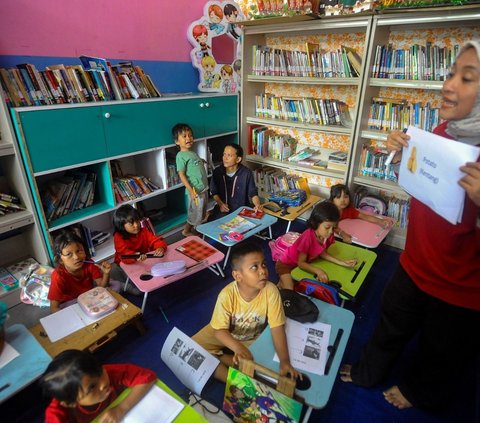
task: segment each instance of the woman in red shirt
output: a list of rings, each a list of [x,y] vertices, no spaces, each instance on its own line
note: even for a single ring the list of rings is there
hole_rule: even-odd
[[[401,381],[384,392],[385,399],[400,410],[411,406],[434,409],[447,405],[461,376],[468,365],[474,368],[473,359],[480,349],[480,338],[478,334],[480,323],[480,162],[467,163],[459,169],[465,174],[458,182],[466,193],[462,219],[460,223],[453,225],[435,213],[427,206],[412,197],[405,249],[400,257],[400,264],[383,294],[379,322],[373,336],[365,347],[358,363],[354,365],[344,365],[340,372],[342,380],[362,386],[370,387],[379,383],[385,378],[408,342],[419,332],[419,349],[415,362],[402,376]],[[468,42],[461,50],[451,71],[443,85],[440,117],[446,121],[438,126],[433,133],[471,145],[480,145],[480,42]],[[409,136],[396,130],[387,138],[387,150],[396,151],[394,162],[400,161],[402,147],[408,145]]]

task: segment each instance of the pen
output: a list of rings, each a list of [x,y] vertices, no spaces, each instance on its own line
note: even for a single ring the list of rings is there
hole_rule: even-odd
[[[396,151],[394,150],[390,152],[384,164],[385,166],[386,167],[390,165],[396,153]],[[403,133],[405,133],[407,132],[407,128],[404,128],[403,131]]]
[[[11,386],[10,383],[8,383],[6,384],[1,387],[0,388],[0,392],[10,387]]]

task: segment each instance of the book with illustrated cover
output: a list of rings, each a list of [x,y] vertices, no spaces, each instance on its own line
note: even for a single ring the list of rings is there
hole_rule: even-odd
[[[261,211],[256,211],[245,208],[240,211],[239,216],[240,216],[257,219],[261,219],[264,215],[265,213]]]
[[[258,225],[238,215],[234,217],[234,218],[227,222],[219,225],[219,229],[220,228],[228,232],[232,232],[245,233],[254,228]]]
[[[18,285],[18,281],[9,271],[4,268],[0,268],[0,288],[2,288],[6,291],[9,291],[14,289],[19,286]]]
[[[203,243],[193,239],[177,247],[176,250],[181,253],[188,257],[189,257],[198,262],[206,259],[217,252],[214,248],[205,243]]]

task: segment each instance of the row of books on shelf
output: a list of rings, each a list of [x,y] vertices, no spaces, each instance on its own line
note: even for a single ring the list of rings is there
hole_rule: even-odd
[[[307,178],[294,175],[290,175],[275,168],[263,167],[253,171],[254,173],[254,179],[257,187],[265,193],[272,194],[277,192],[298,189],[303,190],[307,193],[310,193]]]
[[[90,257],[95,257],[97,248],[113,237],[109,232],[105,232],[97,230],[92,230],[87,226],[78,223],[70,226],[68,229],[73,231],[82,239],[85,246]]]
[[[432,108],[428,102],[424,104],[419,102],[415,103],[409,103],[405,100],[399,99],[393,99],[381,97],[374,97],[369,110],[368,125],[369,129],[388,131],[396,129],[402,129],[411,125],[431,132],[440,122],[439,112],[439,108]]]
[[[381,149],[379,147],[370,145],[365,142],[359,161],[358,176],[367,176],[389,181],[398,182],[398,177],[394,170],[394,166],[390,165],[386,166],[385,163],[387,160],[389,154],[387,150]]]
[[[40,71],[32,64],[20,64],[13,68],[8,69],[0,68],[0,85],[4,91],[7,104],[14,107],[72,103],[80,103],[143,98],[160,97],[161,95],[150,77],[143,70],[140,66],[134,66],[132,62],[122,62],[112,65],[104,59],[86,56],[80,56],[82,65],[51,65]]]
[[[396,225],[402,229],[406,229],[408,225],[408,217],[410,205],[410,201],[405,199],[401,199],[394,197],[390,197],[387,202],[387,215],[393,218],[397,221]]]
[[[160,187],[154,183],[147,177],[139,175],[129,175],[122,177],[114,177],[114,192],[116,200],[118,203],[139,198],[152,192],[160,189]]]
[[[317,77],[322,78],[345,78],[358,77],[361,72],[361,59],[357,52],[353,48],[342,46],[342,48],[334,51],[326,51],[320,48],[319,44],[306,42],[306,51],[292,50],[288,50],[261,45],[256,45],[252,46],[253,56],[252,71],[253,75],[261,76],[265,75],[270,76]]]
[[[325,126],[336,126],[351,127],[353,123],[350,114],[348,105],[345,102],[335,99],[299,98],[292,98],[278,97],[267,94],[263,94],[255,96],[255,112],[257,117],[263,118],[276,119]]]
[[[348,154],[345,152],[341,151],[321,150],[310,147],[306,147],[288,158],[288,161],[299,165],[311,167],[313,168],[346,171]]]
[[[249,154],[258,155],[264,157],[268,157],[279,160],[285,160],[295,152],[296,144],[296,140],[288,134],[280,134],[271,129],[269,129],[265,126],[258,126],[250,128],[250,132],[248,142],[248,150]]]
[[[404,49],[397,49],[393,48],[392,44],[384,45],[378,45],[376,48],[374,62],[372,68],[372,77],[377,78],[416,80],[444,81],[448,75],[450,67],[452,66],[461,46],[455,44],[452,48],[435,45],[428,41],[425,46],[416,44]]]
[[[19,198],[11,194],[0,192],[0,216],[24,210],[24,207],[22,206]]]
[[[56,219],[73,211],[85,208],[91,206],[94,202],[96,181],[97,177],[95,172],[75,171],[67,171],[63,176],[47,181],[45,185],[41,190],[41,196],[46,218],[49,221]]]

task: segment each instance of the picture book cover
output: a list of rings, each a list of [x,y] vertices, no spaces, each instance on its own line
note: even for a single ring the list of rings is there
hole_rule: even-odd
[[[176,251],[180,252],[186,256],[191,258],[196,261],[199,262],[206,259],[212,255],[216,253],[216,250],[208,245],[200,242],[196,240],[191,240],[181,245],[176,248]]]
[[[9,291],[17,287],[18,287],[18,280],[9,272],[4,268],[0,268],[0,288],[2,288],[6,291]]]
[[[248,376],[236,369],[229,368],[223,405],[223,409],[234,416],[234,421],[251,422],[276,421],[277,422],[299,422],[302,408],[302,404],[295,400],[256,380]]]
[[[219,229],[220,228],[228,232],[236,232],[241,234],[245,233],[259,225],[248,220],[241,216],[238,215],[229,221],[219,225]]]
[[[257,219],[261,219],[264,215],[265,213],[261,211],[256,211],[245,208],[240,211],[239,216]]]

